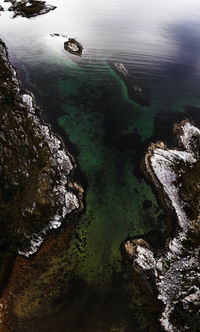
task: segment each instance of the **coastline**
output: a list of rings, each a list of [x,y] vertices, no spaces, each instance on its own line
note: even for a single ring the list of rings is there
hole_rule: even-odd
[[[157,298],[163,302],[164,307],[160,321],[162,326],[166,331],[175,332],[190,330],[195,330],[198,323],[198,305],[200,297],[200,291],[198,286],[200,274],[199,273],[200,268],[198,259],[199,245],[199,227],[198,206],[192,213],[193,208],[190,203],[191,197],[199,193],[198,176],[199,145],[200,131],[196,127],[187,120],[183,120],[179,125],[175,125],[175,132],[179,140],[184,149],[170,149],[166,147],[164,143],[151,144],[148,152],[145,158],[146,166],[155,186],[162,190],[171,202],[170,206],[175,209],[179,226],[175,234],[165,242],[165,250],[162,254],[158,254],[142,239],[125,241],[125,252],[130,256],[134,268],[141,276],[144,284],[147,279],[147,285]],[[186,312],[195,315],[196,319],[190,320]],[[191,193],[187,196],[187,190]],[[191,220],[191,213],[194,219]],[[154,280],[152,284],[152,275]]]
[[[39,143],[38,144],[39,148],[42,148],[43,143],[46,149],[45,143],[47,145],[50,161],[49,167],[57,168],[60,179],[56,179],[55,184],[53,184],[52,189],[59,196],[59,200],[62,200],[63,207],[60,212],[55,214],[44,228],[40,231],[38,235],[35,234],[38,240],[32,242],[32,250],[29,254],[19,250],[19,253],[26,256],[33,254],[43,242],[43,236],[51,229],[55,229],[61,226],[62,221],[65,219],[66,215],[70,213],[75,209],[79,209],[80,211],[83,209],[82,200],[83,189],[77,184],[73,184],[72,180],[69,187],[68,176],[72,177],[72,173],[76,166],[75,160],[67,151],[63,141],[58,135],[53,132],[50,125],[44,122],[41,118],[32,93],[22,90],[20,81],[18,79],[16,71],[9,62],[7,50],[5,44],[1,42],[3,60],[9,71],[11,76],[10,80],[14,82],[12,88],[14,88],[15,94],[13,102],[18,104],[14,106],[23,105],[27,114],[25,114],[25,120],[27,119],[31,123],[32,129],[35,125],[35,136]],[[9,83],[6,83],[6,89],[10,89]],[[43,168],[38,170],[39,174],[43,171]],[[45,172],[49,171],[44,164]],[[9,91],[9,93],[12,99],[12,91]],[[23,127],[23,122],[19,124]],[[25,177],[29,177],[27,173]],[[61,212],[62,216],[58,214]]]
[[[4,181],[7,189],[8,185],[15,187],[20,192],[13,198],[9,196],[8,204],[8,217],[10,203],[14,199],[15,204],[19,204],[19,208],[23,208],[23,204],[30,203],[30,208],[26,208],[26,213],[21,210],[18,212],[25,218],[22,226],[19,223],[20,219],[13,220],[14,226],[14,232],[8,233],[9,241],[13,242],[12,237],[15,239],[17,252],[14,265],[7,286],[1,285],[5,288],[0,301],[0,330],[5,331],[14,330],[10,327],[13,323],[9,316],[12,315],[12,303],[16,291],[20,292],[18,286],[30,277],[30,269],[39,258],[41,254],[44,261],[47,257],[47,252],[50,250],[52,243],[56,242],[56,246],[62,247],[62,241],[67,245],[69,239],[70,231],[84,208],[83,203],[83,188],[73,180],[73,175],[77,165],[73,156],[69,154],[62,139],[56,134],[52,130],[51,126],[42,120],[40,116],[41,111],[37,106],[33,94],[22,89],[16,70],[9,62],[8,53],[5,43],[0,40],[0,64],[3,75],[1,79],[0,91],[1,97],[1,110],[3,114],[2,130],[7,125],[7,135],[11,135],[12,139],[8,146],[10,150],[4,147],[8,138],[3,136],[5,132],[1,131],[1,172],[5,167],[4,175]],[[14,233],[18,226],[21,227],[25,241],[26,242],[18,249],[19,237],[21,238],[21,233]],[[43,220],[39,217],[40,222],[36,224],[37,231],[34,232],[34,218],[38,218],[44,209],[46,209]],[[22,196],[26,195],[23,190],[31,191],[24,199],[25,203],[16,201],[22,190]],[[7,215],[6,205],[1,213],[1,218],[5,218]],[[14,149],[13,156],[8,165],[7,157],[11,156],[11,149]],[[61,232],[55,234],[55,230],[62,227],[66,229]],[[36,268],[36,272],[33,267],[31,275],[41,273]],[[66,235],[60,243],[57,237],[63,237],[63,231]],[[47,204],[52,204],[48,212]],[[52,178],[52,174],[55,180],[51,183]],[[4,204],[1,197],[1,205]],[[31,223],[27,219],[33,219]],[[11,223],[8,229],[13,227]],[[8,171],[11,166],[12,172]],[[34,174],[30,173],[33,168]],[[31,260],[26,257],[32,256]],[[24,150],[27,151],[24,156]],[[44,203],[41,207],[41,201]],[[23,186],[19,184],[23,182]],[[42,152],[42,158],[40,158]]]

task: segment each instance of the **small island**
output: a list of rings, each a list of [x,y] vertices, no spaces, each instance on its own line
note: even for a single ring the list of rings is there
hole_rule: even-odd
[[[17,249],[19,254],[23,255],[28,257],[36,252],[43,242],[49,230],[59,228],[70,213],[75,210],[80,209],[82,205],[81,200],[82,189],[77,184],[73,183],[71,175],[76,165],[74,159],[67,151],[61,138],[53,132],[50,126],[42,121],[40,117],[40,111],[35,102],[34,97],[30,92],[22,90],[16,71],[9,62],[7,50],[5,44],[0,40],[0,65],[1,71],[0,94],[1,98],[0,101],[2,117],[0,129],[0,149],[1,153],[0,162],[1,178],[0,201],[1,210],[0,215],[3,238],[2,236],[1,241],[12,242],[12,247]]]
[[[50,36],[53,37],[61,37],[66,39],[68,40],[64,42],[64,49],[68,52],[74,55],[78,56],[82,56],[83,51],[83,47],[80,42],[73,38],[68,38],[66,35],[58,33],[51,33]]]
[[[50,5],[46,5],[46,1],[34,0],[25,0],[21,1],[17,0],[11,0],[9,1],[13,4],[12,5],[9,9],[9,11],[13,11],[14,13],[14,17],[20,16],[28,18],[35,17],[35,16],[45,14],[52,10],[54,10],[58,7]]]
[[[69,38],[69,40],[64,43],[64,49],[70,53],[74,55],[81,56],[83,51],[83,47],[77,40],[73,38]]]

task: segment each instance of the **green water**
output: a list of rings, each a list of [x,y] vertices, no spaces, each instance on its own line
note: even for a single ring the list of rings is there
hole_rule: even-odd
[[[151,185],[147,181],[141,170],[141,162],[150,143],[157,140],[155,122],[159,120],[158,114],[163,106],[161,102],[157,105],[154,99],[151,107],[141,107],[129,98],[126,85],[106,62],[96,63],[67,61],[52,57],[39,63],[21,62],[20,74],[24,87],[34,92],[38,104],[42,106],[46,120],[62,135],[70,151],[76,158],[83,177],[79,175],[80,183],[85,184],[85,210],[76,223],[70,236],[70,241],[67,239],[63,249],[52,257],[46,267],[45,263],[38,276],[24,291],[22,308],[18,308],[19,312],[25,312],[26,318],[19,320],[19,332],[24,325],[25,331],[78,332],[133,332],[160,331],[151,324],[157,324],[158,308],[144,295],[122,255],[121,248],[125,239],[145,236],[156,242],[162,241],[161,233],[165,230],[165,214],[158,201]],[[166,128],[165,139],[173,135],[171,130],[176,116],[184,118],[187,114],[183,112],[184,99],[175,102],[161,120],[161,131]],[[46,287],[56,275],[56,287],[48,297],[38,301],[42,287]],[[163,121],[170,120],[166,127]],[[154,313],[150,313],[153,306]]]
[[[24,64],[20,71],[24,86],[34,92],[37,102],[42,106],[46,119],[53,125],[57,124],[67,135],[69,140],[77,150],[76,159],[87,183],[85,195],[85,210],[77,222],[66,245],[67,249],[51,258],[50,265],[45,267],[39,278],[27,289],[28,294],[35,293],[42,283],[46,284],[55,272],[58,276],[56,291],[43,302],[39,304],[34,296],[32,304],[25,303],[30,316],[23,324],[30,331],[59,331],[76,332],[147,331],[151,323],[148,316],[151,305],[138,286],[130,272],[126,270],[120,248],[127,237],[141,237],[151,231],[165,231],[165,215],[158,202],[150,184],[146,181],[143,173],[138,171],[142,159],[154,133],[154,117],[157,111],[155,105],[149,108],[140,106],[129,99],[127,89],[124,83],[107,63],[103,63],[100,71],[75,63],[64,63],[49,67],[52,60],[43,65],[43,75],[40,75],[40,67],[35,64]],[[62,327],[68,324],[68,329]]]
[[[94,79],[95,72],[87,73],[84,69],[80,70],[80,75],[71,79],[62,80],[58,82],[58,91],[62,99],[62,109],[64,114],[58,120],[59,124],[67,133],[71,142],[77,146],[79,151],[78,158],[78,163],[88,182],[88,187],[86,195],[86,210],[79,222],[69,248],[70,268],[75,270],[76,275],[83,277],[87,281],[95,280],[104,281],[109,279],[114,270],[121,271],[121,261],[120,244],[128,237],[134,237],[149,232],[152,228],[161,230],[164,226],[164,220],[160,222],[161,210],[149,184],[144,179],[138,179],[133,172],[135,163],[140,162],[134,154],[131,147],[124,151],[118,149],[116,145],[119,138],[123,135],[137,132],[144,140],[152,136],[154,110],[139,106],[129,99],[125,84],[107,64],[104,74],[98,81]],[[145,211],[142,204],[147,200],[152,201],[151,206]],[[106,88],[102,87],[106,81]]]

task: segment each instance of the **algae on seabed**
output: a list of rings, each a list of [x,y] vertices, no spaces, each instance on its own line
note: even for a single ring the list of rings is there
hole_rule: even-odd
[[[137,236],[150,231],[151,227],[162,228],[162,224],[158,220],[162,213],[150,186],[142,179],[137,178],[133,173],[134,164],[141,162],[134,153],[134,147],[120,152],[117,145],[119,137],[129,133],[139,133],[144,140],[152,136],[153,110],[139,106],[129,99],[124,82],[120,79],[112,69],[106,63],[104,75],[97,80],[94,72],[88,73],[83,68],[78,77],[73,77],[72,81],[68,79],[59,81],[58,88],[62,101],[63,116],[58,119],[59,123],[67,133],[71,142],[78,147],[79,153],[77,158],[81,169],[85,175],[88,182],[88,188],[86,198],[86,210],[79,223],[72,239],[69,251],[71,257],[69,267],[75,270],[77,274],[89,280],[104,280],[110,277],[112,273],[112,269],[121,270],[120,244],[128,236]],[[143,208],[143,203],[148,200],[152,202],[146,212]],[[146,215],[151,221],[151,225],[147,222]]]

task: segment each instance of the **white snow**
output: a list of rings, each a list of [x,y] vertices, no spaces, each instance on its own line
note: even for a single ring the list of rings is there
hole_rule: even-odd
[[[135,261],[137,262],[139,266],[146,270],[153,269],[155,270],[156,266],[156,259],[155,261],[154,256],[152,252],[152,251],[147,248],[143,246],[137,246],[136,251],[137,252]]]
[[[192,139],[194,136],[199,137],[200,137],[200,130],[189,122],[187,121],[183,127],[182,125],[183,134],[180,136],[182,143],[189,152],[191,153],[193,152],[193,148],[191,142],[192,144]]]
[[[190,163],[191,165],[196,162],[196,160],[192,153],[186,151],[172,150],[165,150],[160,148],[156,148],[153,152],[150,158],[151,165],[154,172],[156,176],[162,185],[164,189],[165,193],[166,193],[170,200],[172,205],[177,213],[179,224],[182,228],[187,228],[189,222],[187,217],[184,211],[184,203],[180,200],[178,188],[175,184],[177,177],[176,171],[174,170],[174,166],[179,162]]]
[[[180,138],[187,151],[183,151],[166,149],[165,144],[160,144],[152,147],[152,154],[150,157],[150,163],[153,171],[152,176],[156,175],[176,212],[180,228],[179,232],[174,238],[169,241],[167,250],[165,254],[159,258],[155,258],[152,251],[140,245],[136,247],[135,261],[141,268],[146,270],[153,269],[155,274],[157,288],[159,292],[158,298],[166,305],[160,321],[164,329],[169,332],[175,332],[186,331],[188,328],[187,324],[179,330],[169,322],[170,315],[173,311],[175,304],[181,301],[185,309],[189,311],[189,304],[196,305],[200,303],[200,294],[199,283],[193,284],[195,280],[200,280],[199,251],[198,247],[193,250],[187,250],[187,256],[183,244],[183,240],[187,239],[188,232],[191,228],[191,222],[187,217],[183,209],[184,205],[179,196],[179,189],[176,185],[175,181],[182,171],[181,166],[179,171],[175,167],[179,162],[188,164],[192,167],[197,160],[198,155],[195,150],[195,142],[192,138],[200,139],[200,130],[188,122],[181,126],[183,133]],[[196,272],[197,268],[199,272]]]
[[[22,100],[25,105],[27,105],[31,110],[33,106],[33,100],[31,96],[27,94],[23,94],[22,96]]]

